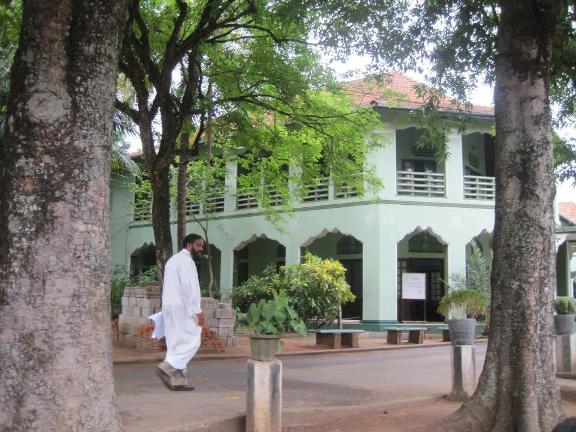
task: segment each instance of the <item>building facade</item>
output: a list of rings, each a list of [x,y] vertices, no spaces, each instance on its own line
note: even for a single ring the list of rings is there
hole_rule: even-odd
[[[306,249],[318,256],[339,259],[347,269],[347,278],[357,298],[355,302],[346,306],[343,312],[345,318],[361,320],[365,323],[384,323],[414,321],[442,321],[436,310],[451,275],[465,275],[467,259],[474,239],[484,248],[489,248],[494,221],[494,162],[493,117],[489,110],[476,108],[465,132],[451,131],[448,141],[449,157],[443,162],[436,162],[432,150],[415,145],[420,132],[411,115],[411,110],[419,104],[409,85],[414,82],[396,75],[392,84],[404,98],[383,101],[365,88],[350,90],[359,104],[370,103],[381,115],[383,126],[380,134],[384,145],[370,155],[369,162],[375,166],[384,186],[376,195],[359,197],[352,189],[335,186],[329,177],[308,188],[308,195],[295,205],[292,214],[283,214],[283,223],[271,223],[253,195],[237,188],[237,164],[233,159],[227,162],[226,188],[222,194],[214,193],[215,210],[208,228],[217,282],[224,299],[230,289],[270,265],[277,266],[299,263]],[[153,236],[148,204],[135,203],[128,178],[113,177],[111,198],[112,263],[118,266],[138,271],[154,263]],[[426,298],[410,299],[403,298],[409,276],[417,273],[416,288]],[[201,232],[190,218],[186,232]],[[207,284],[207,269],[201,266],[201,284]],[[202,209],[190,203],[187,211],[201,214]],[[172,232],[175,239],[175,221]]]

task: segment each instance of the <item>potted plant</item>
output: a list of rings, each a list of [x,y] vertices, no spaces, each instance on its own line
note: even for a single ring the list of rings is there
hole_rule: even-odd
[[[574,323],[576,308],[576,303],[574,299],[570,297],[557,297],[554,302],[554,306],[556,313],[554,317],[554,322],[557,335],[558,334],[572,334],[573,332]]]
[[[298,315],[289,305],[289,298],[284,290],[280,290],[279,292],[273,291],[273,300],[261,300],[256,304],[252,304],[249,309],[247,315],[248,326],[252,333],[250,337],[251,341],[251,355],[254,360],[263,361],[272,361],[281,347],[281,342],[280,338],[283,332],[291,330],[304,336],[308,333],[305,325]]]
[[[484,294],[479,291],[467,289],[456,289],[443,296],[438,307],[438,312],[448,319],[448,324],[450,336],[450,340],[453,345],[470,345],[474,343],[477,316],[486,312],[486,300]]]

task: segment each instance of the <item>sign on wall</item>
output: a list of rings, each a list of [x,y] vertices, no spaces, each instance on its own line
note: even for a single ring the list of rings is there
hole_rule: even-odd
[[[426,300],[426,273],[402,273],[402,299],[411,299]]]

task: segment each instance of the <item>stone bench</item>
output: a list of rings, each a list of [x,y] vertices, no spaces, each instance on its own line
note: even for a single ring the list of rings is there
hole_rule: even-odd
[[[336,349],[344,347],[347,348],[359,348],[359,334],[366,332],[364,330],[354,329],[319,329],[311,331],[316,333],[316,347],[326,347]]]
[[[408,332],[408,342],[415,344],[423,344],[424,338],[425,333],[428,329],[424,327],[394,327],[387,329],[387,342],[390,344],[400,344],[402,332]]]
[[[450,340],[449,329],[447,325],[445,326],[441,326],[437,329],[442,331],[442,341],[445,342],[450,342]]]

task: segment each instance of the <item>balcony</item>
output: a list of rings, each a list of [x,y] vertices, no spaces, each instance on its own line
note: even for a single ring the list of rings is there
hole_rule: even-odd
[[[135,222],[142,221],[147,221],[151,220],[151,200],[137,200],[134,204],[134,208],[133,219]]]
[[[224,194],[222,191],[209,194],[206,199],[205,207],[207,207],[209,213],[218,213],[224,211]],[[205,209],[198,203],[196,203],[189,199],[187,199],[186,204],[186,215],[188,216],[197,215],[203,213]]]
[[[405,171],[397,171],[397,194],[400,195],[434,197],[445,197],[445,175],[442,173]]]
[[[464,199],[487,200],[495,200],[495,177],[478,176],[466,175],[464,177]]]

